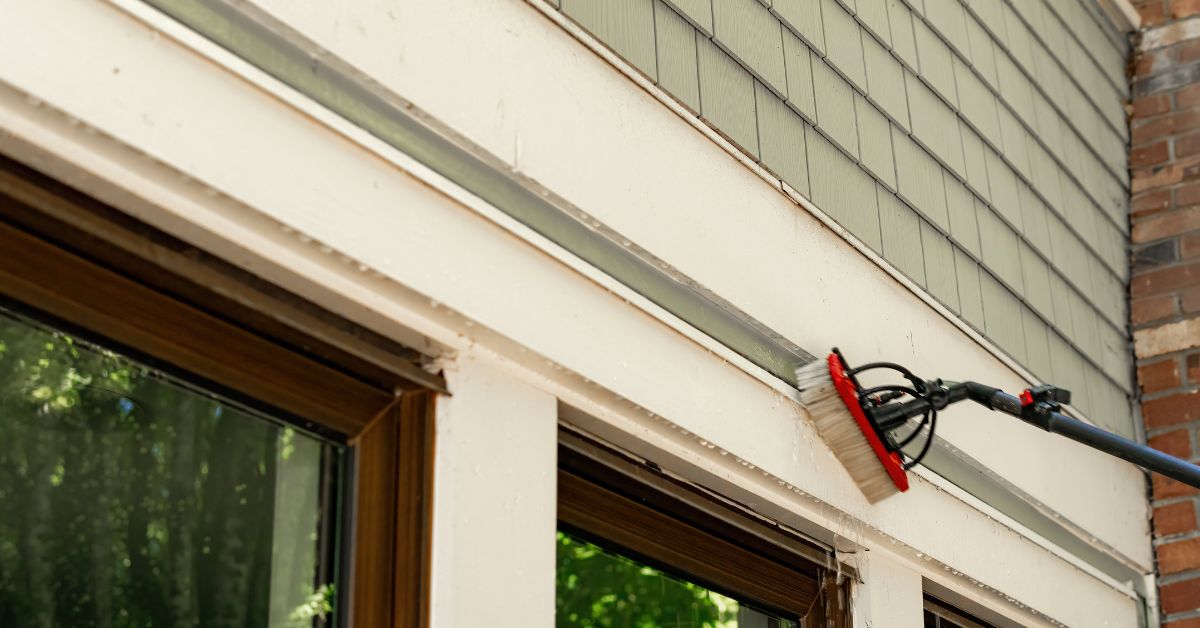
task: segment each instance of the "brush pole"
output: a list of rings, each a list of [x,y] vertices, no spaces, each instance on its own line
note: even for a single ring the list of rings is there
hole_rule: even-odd
[[[968,396],[990,408],[1016,417],[1047,431],[1056,433],[1144,468],[1200,489],[1200,466],[1193,464],[1114,434],[1056,411],[1030,412],[1023,407],[1020,399],[1001,390],[967,382]]]
[[[1047,431],[1056,433],[1144,468],[1200,489],[1200,466],[1193,464],[1114,434],[1056,411],[1057,406],[1047,405],[1031,409],[1025,408],[1019,398],[1000,389],[972,382],[944,383],[943,394],[934,400],[918,399],[902,403],[888,404],[867,410],[873,421],[884,433],[897,428],[913,417],[919,416],[932,409],[939,410],[962,399],[970,399],[990,409],[1013,416]]]

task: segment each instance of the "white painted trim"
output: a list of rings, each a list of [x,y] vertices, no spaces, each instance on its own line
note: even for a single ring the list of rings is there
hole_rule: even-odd
[[[925,625],[923,611],[923,584],[921,574],[884,556],[873,556],[868,565],[864,565],[863,586],[855,591],[855,613],[853,617],[853,628],[872,628],[876,626],[894,628],[921,628]]]
[[[454,396],[440,396],[437,401],[434,473],[430,599],[430,626],[473,628],[478,626],[548,628],[555,625],[555,540],[557,497],[557,402],[553,395],[532,386],[479,356],[467,355],[446,364],[447,382]]]

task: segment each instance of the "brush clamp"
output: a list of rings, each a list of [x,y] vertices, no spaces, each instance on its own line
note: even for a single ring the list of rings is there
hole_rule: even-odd
[[[889,362],[876,362],[866,364],[850,369],[840,351],[836,348],[832,351],[845,369],[845,373],[855,388],[858,405],[881,443],[891,452],[904,456],[901,450],[927,431],[927,436],[919,453],[902,466],[906,470],[920,463],[931,447],[935,431],[938,411],[948,405],[947,395],[949,391],[939,382],[923,380],[901,365]],[[856,375],[873,370],[890,371],[900,375],[908,384],[887,384],[864,389]],[[907,424],[909,418],[922,417],[916,426],[909,427],[907,435],[897,436],[899,429]],[[887,413],[901,408],[900,414],[893,417]],[[906,402],[896,401],[905,397],[911,398]]]

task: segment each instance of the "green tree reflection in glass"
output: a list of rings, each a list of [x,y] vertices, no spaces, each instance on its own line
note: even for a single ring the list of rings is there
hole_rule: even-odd
[[[0,626],[312,626],[331,614],[334,591],[318,536],[324,508],[320,490],[336,448],[178,382],[124,357],[0,310]]]
[[[672,576],[560,531],[557,535],[556,602],[556,624],[561,627],[615,628],[798,628],[798,623],[759,611],[701,586]]]

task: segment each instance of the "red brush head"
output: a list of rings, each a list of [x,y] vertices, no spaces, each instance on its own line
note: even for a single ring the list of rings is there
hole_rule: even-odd
[[[900,454],[887,449],[861,406],[858,396],[860,388],[847,372],[841,356],[836,353],[831,353],[828,358],[829,371],[836,390],[850,412],[892,481],[901,492],[906,491],[909,485]]]

